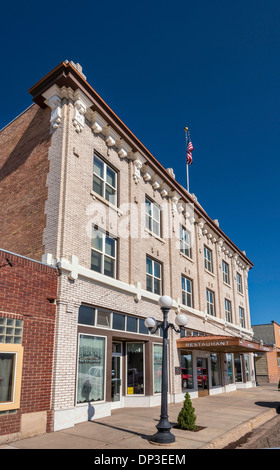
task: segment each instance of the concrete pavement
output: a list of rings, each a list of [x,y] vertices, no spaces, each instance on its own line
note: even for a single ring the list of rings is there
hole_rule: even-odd
[[[110,449],[120,450],[125,449],[145,449],[153,452],[157,449],[221,449],[230,443],[238,439],[267,421],[277,415],[277,410],[280,405],[280,391],[278,391],[277,384],[268,384],[248,389],[242,389],[232,392],[192,399],[192,403],[197,417],[197,425],[204,428],[197,432],[185,431],[173,428],[172,432],[176,438],[176,442],[168,446],[153,445],[149,440],[156,431],[155,427],[158,422],[160,413],[160,407],[146,408],[129,408],[114,410],[112,416],[79,424],[64,430],[18,440],[14,442],[1,445],[0,449],[96,449],[103,451]],[[176,424],[178,415],[183,403],[169,405],[168,411],[171,424]]]

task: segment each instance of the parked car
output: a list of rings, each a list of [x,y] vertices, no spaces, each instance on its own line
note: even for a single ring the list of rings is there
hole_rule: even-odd
[[[197,379],[198,387],[207,388],[207,372],[206,368],[198,367],[197,368]]]
[[[190,374],[188,374],[188,369],[184,368],[181,368],[181,373],[182,387],[183,389],[188,388],[192,388],[193,386],[193,376]]]

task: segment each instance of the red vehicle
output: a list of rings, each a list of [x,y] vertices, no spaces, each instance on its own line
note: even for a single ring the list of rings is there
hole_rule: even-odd
[[[188,369],[184,368],[181,368],[181,373],[182,387],[183,389],[188,388],[193,388],[193,377],[192,375],[188,373]],[[199,388],[203,388],[203,389],[207,388],[207,371],[206,369],[201,367],[197,367],[197,383]]]
[[[202,387],[203,389],[207,388],[207,371],[206,369],[201,367],[197,367],[197,379],[198,387]]]
[[[188,369],[184,368],[181,368],[181,373],[182,387],[183,389],[188,388],[192,388],[193,386],[193,379],[192,375],[188,374]]]

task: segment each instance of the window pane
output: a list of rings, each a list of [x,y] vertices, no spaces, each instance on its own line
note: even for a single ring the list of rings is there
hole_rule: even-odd
[[[162,383],[162,355],[163,347],[162,345],[154,344],[153,347],[153,392],[156,393],[161,393]]]
[[[127,323],[126,330],[132,332],[137,332],[137,319],[133,317],[129,316],[127,316]]]
[[[187,355],[181,355],[181,371],[182,389],[193,389],[194,387],[193,376],[192,355],[193,354],[189,354]]]
[[[161,293],[161,281],[155,278],[154,279],[154,293],[160,295]]]
[[[93,227],[92,236],[92,246],[94,249],[102,252],[103,250],[102,251],[103,238],[103,234],[98,230],[94,228]]]
[[[107,170],[106,181],[109,185],[113,186],[113,188],[116,188],[116,173],[111,168],[107,166]]]
[[[105,355],[105,338],[83,335],[81,334],[79,344],[79,360],[78,367],[77,390],[77,403],[79,403],[104,400],[104,385]]]
[[[115,239],[107,237],[106,236],[105,243],[105,253],[110,256],[113,257],[115,257]]]
[[[160,220],[160,210],[158,206],[154,204],[153,205],[153,217],[158,223]]]
[[[125,328],[125,315],[114,313],[113,314],[113,329],[122,330],[126,329]]]
[[[110,317],[111,313],[107,311],[98,310],[97,315],[97,325],[105,327],[110,328]]]
[[[148,329],[146,327],[144,322],[146,321],[142,319],[139,319],[139,333],[144,334],[148,334]]]
[[[144,371],[143,367],[144,361],[143,347],[143,343],[128,343],[127,346],[127,394],[131,395],[138,394],[144,394]]]
[[[100,177],[100,178],[104,179],[104,164],[98,157],[94,156],[94,173]]]
[[[104,256],[104,275],[110,276],[111,277],[115,277],[115,260],[111,258],[107,257],[109,256]]]
[[[78,323],[80,324],[84,324],[92,326],[94,326],[95,318],[95,309],[92,307],[81,305],[79,309]]]
[[[161,265],[155,261],[154,262],[154,276],[158,278],[161,278]]]
[[[101,273],[102,254],[96,252],[93,250],[92,249],[91,258],[91,269],[97,272]]]
[[[146,272],[147,274],[151,274],[151,275],[153,274],[152,267],[152,260],[150,258],[146,257]]]
[[[98,194],[103,197],[103,190],[104,184],[98,177],[94,175],[93,178],[93,191],[94,191]]]
[[[151,217],[151,203],[150,201],[146,199],[145,204],[145,210],[146,214],[150,215]]]
[[[220,370],[219,358],[217,354],[212,354],[210,355],[211,361],[211,368],[212,386],[222,385],[221,384],[221,382],[220,375],[221,377]]]
[[[107,185],[106,184],[105,193],[105,199],[112,204],[116,205],[117,200],[116,195],[116,190]]]
[[[7,353],[0,353],[0,402],[11,402],[13,399],[13,388],[14,368],[15,354]]]
[[[154,220],[153,221],[153,225],[152,223],[153,228],[152,230],[154,234],[158,235],[159,237],[160,235],[160,227],[158,222]]]
[[[228,374],[228,382],[229,384],[233,384],[234,383],[233,366],[233,355],[229,353],[227,355]]]
[[[153,281],[151,276],[147,275],[146,278],[146,290],[150,292],[154,291],[153,290]]]

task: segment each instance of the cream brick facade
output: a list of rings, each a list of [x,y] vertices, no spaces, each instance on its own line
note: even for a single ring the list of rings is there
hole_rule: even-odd
[[[75,66],[66,62],[61,66],[80,83],[73,89],[69,81],[63,85],[62,81],[48,85],[47,80],[31,90],[35,101],[40,97],[41,101],[52,109],[51,123],[52,141],[49,151],[48,198],[45,209],[46,215],[46,225],[44,233],[44,261],[60,267],[59,289],[57,307],[56,348],[54,369],[53,402],[55,413],[55,429],[60,429],[88,419],[88,405],[76,405],[77,356],[78,352],[78,311],[82,303],[142,318],[152,316],[160,322],[162,315],[157,303],[159,296],[146,290],[146,255],[150,256],[161,263],[163,278],[162,293],[172,296],[174,304],[168,318],[173,323],[179,310],[188,316],[187,329],[212,334],[252,337],[249,306],[247,276],[252,264],[248,259],[220,229],[216,221],[211,220],[197,201],[195,196],[188,193],[176,181],[154,158],[89,86]],[[114,279],[91,270],[91,229],[94,224],[117,238],[117,275]],[[93,157],[95,153],[118,173],[118,204],[114,207],[93,191]],[[174,372],[180,367],[180,359],[176,344],[179,335],[169,329],[169,383],[170,401],[182,400],[181,375]],[[162,215],[161,237],[157,236],[146,230],[143,213],[146,196],[163,208]],[[192,233],[192,257],[188,257],[180,252],[178,233],[180,223]],[[124,396],[124,406],[149,405],[158,404],[160,396],[146,393],[144,397]],[[193,307],[187,307],[182,304],[181,275],[193,280]],[[94,417],[104,416],[111,413],[111,402],[94,403]],[[206,294],[207,288],[215,293],[215,316],[207,315]],[[204,245],[212,251],[213,261],[213,273],[207,272],[204,266]],[[212,390],[212,394],[225,389],[227,384],[225,361],[221,359],[222,386]],[[225,298],[231,301],[233,318],[232,323],[225,322]],[[223,283],[222,260],[230,266],[230,285]],[[242,276],[243,294],[237,291],[236,272]],[[245,311],[245,328],[240,327],[239,306]],[[139,334],[139,341],[146,341],[148,336]],[[119,332],[114,335],[121,339],[123,335]]]

